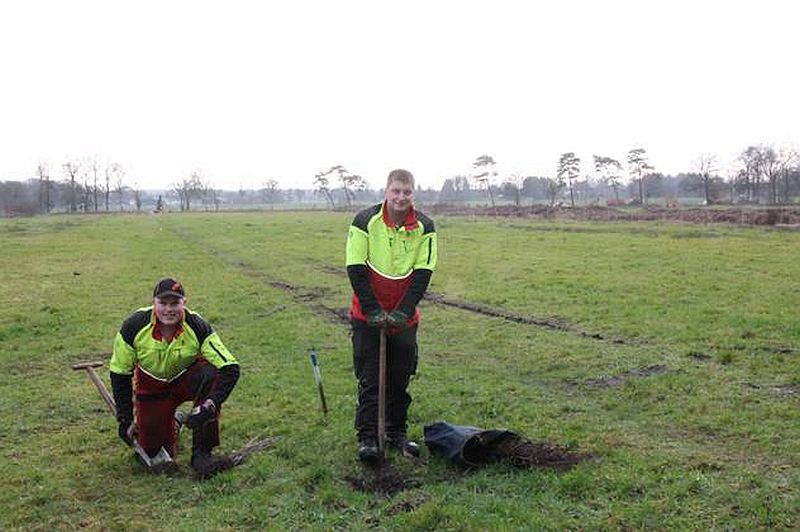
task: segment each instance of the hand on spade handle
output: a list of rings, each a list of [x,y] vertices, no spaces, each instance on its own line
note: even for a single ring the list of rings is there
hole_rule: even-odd
[[[378,308],[371,311],[366,314],[366,321],[369,326],[374,327],[378,327],[382,328],[386,325],[388,316],[386,312],[382,308]]]

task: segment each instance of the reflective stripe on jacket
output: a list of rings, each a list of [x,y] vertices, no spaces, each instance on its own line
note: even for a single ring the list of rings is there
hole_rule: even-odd
[[[187,308],[178,335],[170,342],[153,336],[156,320],[152,306],[137,310],[125,320],[115,338],[110,365],[110,371],[123,375],[130,375],[138,363],[140,370],[159,380],[172,381],[183,373],[198,357],[202,357],[216,368],[238,363],[234,356],[228,351],[217,334],[201,316]]]
[[[434,270],[437,262],[437,241],[433,221],[422,213],[411,208],[403,225],[395,226],[385,216],[385,202],[360,211],[355,217],[349,229],[346,250],[346,266],[365,265],[368,271],[372,289],[381,307],[387,311],[394,310],[403,298],[408,288],[414,269],[423,269]],[[354,319],[365,320],[357,295],[353,294],[350,313]],[[416,323],[420,316],[416,309],[414,315],[410,323]]]

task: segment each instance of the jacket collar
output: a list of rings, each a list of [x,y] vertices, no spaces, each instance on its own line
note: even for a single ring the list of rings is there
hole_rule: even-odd
[[[409,209],[403,222],[402,227],[404,227],[406,231],[412,231],[417,227],[418,221],[413,204]],[[386,200],[383,201],[382,208],[382,218],[384,223],[389,227],[395,227],[395,225],[389,217]]]

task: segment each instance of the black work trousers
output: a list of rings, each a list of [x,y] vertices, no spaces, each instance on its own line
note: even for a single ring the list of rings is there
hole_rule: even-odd
[[[417,325],[393,334],[387,335],[386,350],[386,432],[389,437],[407,433],[407,412],[412,399],[407,390],[411,376],[415,373],[417,365]],[[378,413],[378,382],[380,329],[368,326],[364,321],[352,320],[352,332],[354,372],[358,382],[358,401],[355,418],[355,426],[359,440],[377,437]]]

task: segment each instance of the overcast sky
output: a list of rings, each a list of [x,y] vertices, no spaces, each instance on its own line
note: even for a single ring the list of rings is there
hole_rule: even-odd
[[[740,150],[754,143],[796,147],[800,140],[798,2],[789,1],[616,1],[397,1],[303,0],[264,2],[27,0],[0,4],[0,181],[33,178],[39,161],[47,162],[53,178],[63,178],[61,166],[68,159],[95,158],[102,166],[111,161],[124,165],[127,183],[143,188],[165,188],[197,169],[217,188],[253,188],[272,178],[283,187],[312,188],[314,174],[340,163],[379,189],[390,168],[408,167],[421,185],[439,187],[446,177],[469,173],[473,161],[483,153],[495,157],[500,173],[553,176],[560,154],[572,150],[583,160],[583,172],[591,173],[593,153],[624,160],[629,149],[643,147],[658,172],[692,171],[701,152],[716,154],[724,173]]]

